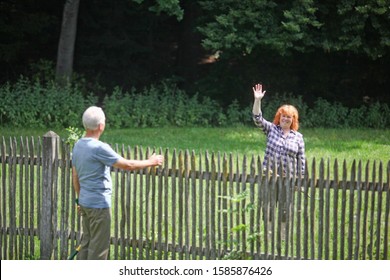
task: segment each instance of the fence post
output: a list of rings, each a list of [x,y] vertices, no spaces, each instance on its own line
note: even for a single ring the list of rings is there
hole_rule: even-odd
[[[54,188],[53,184],[54,180],[54,172],[53,168],[55,159],[58,158],[58,152],[57,145],[59,137],[55,132],[49,131],[43,136],[42,157],[42,185],[41,212],[39,236],[40,236],[40,258],[43,260],[48,260],[52,258],[54,233],[53,232],[53,215],[57,215],[53,211],[53,200]]]

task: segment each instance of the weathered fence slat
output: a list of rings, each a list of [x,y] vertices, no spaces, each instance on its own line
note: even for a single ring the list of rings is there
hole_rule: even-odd
[[[52,257],[56,231],[56,224],[53,224],[53,217],[56,223],[57,209],[55,204],[56,194],[56,188],[54,188],[56,173],[55,175],[56,170],[54,170],[58,152],[57,147],[59,139],[58,135],[51,131],[44,135],[43,139],[42,170],[43,174],[42,191],[42,208],[41,206],[40,235],[41,242],[40,251],[41,259],[51,259]],[[53,216],[54,212],[56,215]]]
[[[390,161],[389,161],[386,168],[387,172],[387,183],[384,187],[384,190],[386,194],[385,213],[385,217],[384,236],[384,249],[383,251],[384,257],[385,259],[387,255],[388,257],[389,243],[389,232],[390,224],[389,226],[390,220],[390,171]]]
[[[15,195],[16,193],[16,189],[17,157],[17,148],[16,139],[17,138],[13,137],[10,142],[10,153],[12,156],[12,162],[10,162],[10,183],[9,201],[10,209],[9,214],[10,226],[10,230],[9,255],[12,260],[15,256],[15,251],[17,246],[16,233],[16,199]]]
[[[346,161],[343,162],[342,177],[342,199],[341,203],[342,203],[341,208],[341,212],[340,233],[340,259],[344,260],[344,255],[345,251],[344,247],[345,227],[346,221],[345,223],[346,211],[346,205],[347,185],[347,172]]]
[[[171,242],[173,246],[172,259],[176,261],[176,253],[178,249],[175,245],[177,230],[176,226],[178,225],[176,224],[177,218],[177,202],[176,204],[177,198],[176,200],[177,194],[177,188],[176,184],[177,180],[176,177],[176,173],[175,171],[177,167],[176,160],[177,158],[176,149],[173,150],[172,160],[172,164],[171,169],[172,167],[171,182],[171,193],[172,209],[171,213],[172,219],[172,237]]]
[[[333,191],[334,198],[333,201],[333,225],[335,234],[333,234],[333,253],[332,251],[333,256],[333,260],[336,260],[338,256],[337,257],[338,247],[338,240],[339,223],[338,219],[339,205],[339,192],[338,188],[339,184],[339,174],[338,170],[339,166],[337,158],[334,163],[334,170]]]
[[[377,221],[376,228],[376,259],[379,260],[381,251],[380,252],[381,244],[381,227],[382,207],[382,203],[383,183],[383,166],[381,161],[379,164],[378,177],[379,175],[377,188],[378,202],[376,209],[377,216],[375,220]]]
[[[355,215],[356,217],[356,227],[355,232],[356,232],[355,236],[356,236],[354,244],[354,255],[353,259],[358,260],[359,255],[360,239],[360,231],[361,223],[360,225],[361,213],[361,209],[362,181],[361,167],[362,168],[361,162],[360,160],[358,166],[357,170],[358,174],[357,175],[357,182],[356,180],[357,186],[357,203]]]
[[[373,259],[374,253],[374,226],[371,224],[369,227],[369,232],[370,234],[368,248],[369,259]],[[375,192],[372,192],[371,195],[371,203],[370,220],[371,222],[374,218],[375,210]],[[376,161],[374,161],[373,165],[373,169],[372,174],[373,182],[376,182]],[[373,190],[376,190],[376,185],[373,185]]]
[[[328,158],[327,162],[326,175],[325,190],[326,194],[325,201],[325,223],[324,228],[325,226],[324,247],[325,251],[324,252],[324,259],[328,260],[330,255],[330,246],[329,248],[330,240],[330,230],[329,230],[331,226],[330,223],[330,210],[331,192],[330,171],[330,162]]]
[[[349,210],[348,237],[348,252],[347,259],[352,259],[353,245],[353,238],[354,218],[354,184],[351,183],[355,182],[356,174],[356,161],[354,160],[352,165],[351,174],[351,182],[350,186],[349,191]]]

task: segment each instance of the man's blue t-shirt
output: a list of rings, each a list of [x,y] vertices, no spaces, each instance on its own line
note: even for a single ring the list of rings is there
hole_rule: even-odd
[[[107,144],[92,138],[81,138],[74,146],[72,157],[72,163],[78,174],[80,185],[79,205],[88,208],[107,208],[111,207],[112,182],[111,180],[110,167],[118,161],[121,157]]]

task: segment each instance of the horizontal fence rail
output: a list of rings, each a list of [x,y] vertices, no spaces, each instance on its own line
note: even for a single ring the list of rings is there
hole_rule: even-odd
[[[272,168],[263,170],[260,156],[239,156],[231,154],[169,150],[113,145],[114,149],[126,158],[145,159],[154,152],[164,154],[166,160],[162,166],[134,171],[112,170],[113,183],[111,244],[110,259],[184,259],[189,260],[222,259],[389,259],[390,163],[353,161],[352,163],[313,159],[307,166],[304,176],[289,175],[280,177]],[[40,138],[19,138],[1,139],[0,248],[1,259],[67,259],[82,238],[81,221],[74,204],[75,196],[71,179],[71,148],[52,131]]]

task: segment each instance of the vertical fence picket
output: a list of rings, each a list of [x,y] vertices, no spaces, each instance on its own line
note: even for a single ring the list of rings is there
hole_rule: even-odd
[[[270,240],[271,244],[271,250],[270,259],[275,259],[275,234],[276,228],[275,224],[276,216],[276,211],[277,189],[278,188],[277,181],[278,183],[277,176],[277,168],[276,159],[274,159],[274,162],[272,170],[271,182],[269,186],[270,186],[270,208],[269,206],[270,212],[270,224],[271,222],[270,228],[271,236]],[[269,168],[267,172],[269,172],[270,169]]]
[[[285,202],[283,198],[285,189],[284,190],[283,179],[283,174],[285,173],[283,169],[283,164],[280,160],[279,166],[280,164],[280,175],[278,174],[279,175],[276,181],[276,191],[275,204],[274,208],[277,214],[275,215],[276,223],[276,229],[275,227],[276,235],[276,258],[281,258],[282,256],[282,221],[284,217],[285,213]]]
[[[304,190],[304,194],[303,199],[304,197],[303,206],[303,222],[304,226],[303,241],[304,242],[303,247],[303,258],[308,260],[309,256],[309,215],[308,211],[309,203],[309,174],[307,168],[306,168],[304,177],[303,182]]]
[[[37,150],[37,194],[36,192],[37,198],[36,209],[41,209],[41,192],[42,194],[41,185],[43,168],[42,157],[42,139],[38,137]],[[37,224],[38,232],[40,232],[41,222],[41,213],[42,212],[38,211],[37,220]]]
[[[68,228],[67,229],[68,222],[67,218],[68,216],[66,204],[67,204],[66,198],[67,198],[66,194],[67,190],[66,181],[66,171],[69,170],[69,165],[66,169],[67,164],[66,163],[66,152],[67,145],[60,145],[61,155],[61,159],[59,160],[60,172],[60,179],[61,177],[60,186],[60,226],[59,230],[60,242],[59,241],[60,249],[60,254],[59,259],[63,260],[67,259],[68,253],[68,240],[67,236]]]
[[[319,192],[318,213],[318,244],[317,255],[318,253],[317,259],[323,259],[323,249],[324,227],[324,186],[325,182],[324,173],[324,160],[322,157],[320,161],[319,172],[318,188]]]
[[[169,160],[169,156],[168,149],[166,149],[164,155],[164,162],[162,166],[158,167],[159,173],[160,173],[162,178],[161,180],[163,185],[164,195],[164,252],[165,250],[164,259],[168,261],[169,255],[169,231],[168,227],[169,223],[169,204],[170,206],[169,199],[169,177],[168,179],[169,168],[168,164]],[[159,154],[163,154],[163,152],[161,148],[160,147],[158,155]],[[141,253],[142,251],[142,247],[141,245],[139,249]],[[143,222],[142,224],[140,220],[140,225],[142,228]]]
[[[26,174],[26,185],[25,183],[26,189],[26,221],[25,226],[27,230],[26,235],[26,247],[25,256],[31,258],[34,254],[34,210],[33,206],[34,196],[34,150],[33,139],[31,136],[31,143],[28,137],[26,139],[26,158],[25,162],[26,166],[25,168],[29,171]]]
[[[240,193],[245,193],[246,195],[247,187],[246,189],[247,173],[247,157],[245,156],[243,157],[242,168],[242,173],[240,185],[241,185]],[[242,201],[241,199],[241,218],[240,218],[242,225],[246,226],[247,224],[245,212],[246,212],[246,202],[244,198]],[[246,252],[247,246],[246,247],[247,241],[246,232],[244,229],[241,233],[241,247],[243,252]]]
[[[241,202],[238,198],[234,204],[235,206],[235,225],[237,229],[235,232],[234,237],[237,249],[236,249],[239,253],[242,249],[243,251],[241,244],[241,233],[239,229],[242,224],[241,217]],[[240,158],[236,157],[236,175],[234,181],[235,188],[235,192],[234,192],[236,197],[239,197],[241,193],[241,186],[240,182],[241,178],[240,173],[241,175],[240,168],[239,159]]]
[[[19,214],[17,232],[19,240],[18,245],[17,259],[21,259],[23,255],[24,240],[23,239],[24,218],[23,213],[25,212],[24,207],[25,202],[24,201],[24,195],[25,191],[24,182],[25,167],[23,162],[24,160],[24,153],[25,147],[23,137],[20,137],[19,154],[19,159],[17,165],[18,170],[19,168],[19,180],[18,184],[19,200],[18,206]]]
[[[357,171],[356,186],[357,198],[357,202],[355,215],[356,221],[355,231],[354,250],[354,257],[353,255],[354,260],[358,260],[359,258],[360,239],[360,235],[361,223],[360,225],[361,217],[361,203],[362,197],[361,199],[362,191],[362,166],[361,161],[359,161]]]
[[[224,152],[222,160],[221,185],[221,190],[220,197],[222,201],[221,204],[221,217],[221,237],[220,241],[223,242],[220,254],[223,255],[227,254],[228,250],[228,211],[229,211],[228,204],[228,163],[226,154]]]
[[[330,181],[330,162],[328,158],[327,162],[325,188],[326,195],[325,206],[325,224],[324,249],[324,256],[325,260],[329,260],[329,253],[330,247],[329,249],[330,239],[330,228],[331,230],[330,221],[330,208],[331,200],[330,202],[331,197],[330,186],[331,182]]]
[[[216,228],[216,219],[217,215],[216,202],[217,196],[216,198],[217,192],[216,193],[217,177],[217,173],[214,152],[211,156],[211,175],[210,179],[211,179],[210,185],[211,189],[210,196],[210,248],[211,250],[210,255],[211,259],[216,259],[217,255],[217,251]]]
[[[284,180],[284,184],[283,184],[285,196],[284,195],[283,201],[286,205],[285,209],[285,213],[282,214],[285,215],[285,218],[282,217],[282,225],[281,229],[282,233],[282,240],[284,240],[284,252],[283,252],[281,257],[284,259],[288,259],[290,242],[289,238],[290,234],[290,231],[289,224],[291,220],[290,211],[291,213],[291,207],[293,202],[291,196],[291,182],[292,178],[290,178],[291,174],[293,174],[289,172],[293,172],[295,171],[291,171],[288,163],[287,167],[286,176]]]
[[[172,255],[172,260],[176,260],[177,253],[178,249],[175,245],[177,240],[176,238],[177,234],[177,227],[176,229],[177,223],[177,187],[176,183],[177,181],[176,177],[177,171],[177,158],[176,149],[174,149],[173,152],[172,157],[171,170],[171,194],[172,208],[171,212],[172,220],[172,236],[171,240],[173,248]]]
[[[269,233],[270,227],[269,229],[270,211],[270,180],[270,175],[269,171],[270,169],[269,160],[266,168],[263,172],[265,178],[265,182],[264,184],[262,197],[263,197],[263,211],[264,233],[264,253],[265,259],[268,259],[269,255]]]
[[[9,209],[9,222],[10,220],[9,228],[10,238],[9,245],[9,249],[8,251],[10,259],[14,259],[15,255],[15,250],[17,245],[16,232],[16,196],[15,198],[16,190],[16,180],[17,152],[16,139],[11,137],[10,142],[10,162],[9,191],[8,205]]]
[[[376,254],[375,259],[378,260],[380,259],[380,255],[382,251],[381,248],[381,227],[382,207],[382,203],[383,183],[383,167],[382,162],[379,162],[378,179],[377,191],[378,197],[378,201],[376,209],[376,213],[377,215],[375,219],[376,223],[376,240],[375,244],[376,250]]]
[[[303,178],[301,172],[299,172],[297,176],[296,184],[297,195],[296,204],[296,208],[295,212],[296,216],[296,233],[295,231],[296,238],[295,255],[294,251],[292,246],[291,253],[297,257],[295,258],[299,260],[301,259],[301,253],[302,247],[301,249],[302,231],[301,225],[302,223],[302,194],[304,191],[303,183],[302,182]],[[298,163],[298,170],[302,170],[302,164],[300,160]],[[292,237],[294,236],[294,232],[292,232]]]
[[[130,191],[131,201],[131,243],[132,259],[137,259],[137,229],[138,231],[137,218],[138,211],[137,202],[138,179],[138,170],[134,170],[130,172],[132,179]],[[133,148],[133,159],[137,160],[141,160],[140,155],[140,151],[141,147],[135,146]],[[153,228],[154,223],[152,223],[152,233],[154,233],[154,226]],[[152,219],[154,219],[154,214],[152,211]],[[152,238],[154,242],[154,234],[152,234]],[[154,188],[154,183],[153,186]],[[154,250],[154,245],[153,248]]]
[[[114,173],[112,177],[114,178],[114,180],[112,184],[112,188],[114,201],[112,208],[113,216],[112,214],[112,219],[114,223],[114,229],[113,233],[114,235],[112,239],[111,238],[111,243],[113,246],[113,250],[114,258],[118,257],[119,249],[119,207],[121,206],[120,201],[120,197],[119,199],[121,189],[120,184],[120,178],[121,170],[117,169],[118,168],[113,168],[112,172]],[[116,144],[114,150],[120,154],[121,154],[118,144]],[[111,255],[112,247],[111,249],[111,245],[109,251],[109,256]]]
[[[298,161],[294,167],[293,171],[294,173],[290,183],[291,185],[290,196],[292,201],[290,209],[290,214],[291,220],[289,224],[290,246],[291,257],[288,259],[300,259],[300,254],[296,248],[300,248],[300,241],[301,237],[300,224],[298,226],[298,218],[301,214],[301,204],[300,206],[301,201],[299,199],[299,207],[298,204],[298,197],[300,197],[302,190],[301,183],[301,179],[303,175],[302,172],[302,162]],[[299,247],[295,244],[299,242]],[[299,219],[299,224],[301,221]]]
[[[204,208],[205,203],[204,194],[205,196],[204,187],[204,174],[202,160],[202,155],[203,154],[199,153],[198,174],[199,187],[198,196],[199,197],[197,209],[198,209],[198,229],[197,227],[198,241],[199,247],[198,254],[198,258],[201,260],[205,259],[204,258],[204,222],[205,212],[208,210]],[[174,245],[174,240],[173,243]]]
[[[158,260],[162,260],[164,256],[164,244],[163,240],[164,234],[163,235],[164,205],[164,189],[161,171],[159,167],[154,167],[152,168],[156,170],[157,176],[157,227],[158,253],[157,258]]]
[[[371,212],[370,210],[369,225],[369,237],[368,252],[368,256],[370,260],[374,260],[374,225],[375,205],[375,201],[376,193],[375,191],[377,187],[376,183],[376,178],[377,174],[376,169],[376,161],[373,162],[372,173],[372,183],[373,181],[371,196],[370,205]]]
[[[348,234],[348,252],[347,259],[352,259],[353,247],[353,239],[354,233],[353,235],[354,227],[354,204],[355,186],[354,181],[355,183],[356,173],[356,161],[354,160],[352,165],[351,174],[351,179],[349,187],[349,203]]]
[[[126,206],[125,204],[126,200],[124,199],[126,195],[126,173],[124,170],[120,170],[120,194],[119,199],[120,211],[119,232],[119,236],[120,240],[119,245],[119,256],[121,259],[125,259],[126,241]],[[121,150],[121,156],[125,158],[125,147],[122,143]]]
[[[264,204],[263,194],[264,184],[262,173],[262,165],[261,161],[260,156],[257,156],[257,165],[256,172],[257,174],[256,179],[256,184],[255,184],[257,191],[257,201],[256,228],[256,254],[254,255],[254,259],[258,260],[262,258],[262,245],[261,234],[262,226],[264,223],[263,202]]]
[[[369,160],[366,164],[365,169],[365,180],[363,184],[364,193],[363,204],[363,217],[362,238],[362,252],[361,259],[365,260],[366,259],[367,251],[367,242],[366,244],[367,236],[368,216],[369,195],[370,193],[370,184],[369,173],[370,175]]]
[[[145,178],[149,177],[148,173],[150,172],[150,169],[156,169],[154,168],[145,168],[138,170],[139,182],[137,187],[139,191],[138,192],[138,198],[137,211],[138,217],[137,224],[138,232],[137,247],[138,255],[137,259],[142,260],[144,259],[144,254],[143,250],[144,246],[143,242],[145,237],[144,217],[145,213],[145,205],[146,203],[144,198],[145,188],[145,183],[146,179]],[[154,151],[151,151],[150,148],[147,148],[144,156],[144,149],[141,147],[139,150],[139,159],[141,160],[148,159]],[[159,176],[159,181],[162,181],[161,175],[162,177],[161,171],[158,176]],[[161,153],[161,149],[159,152]]]
[[[197,220],[197,215],[198,211],[197,206],[197,200],[198,194],[196,184],[196,156],[194,151],[192,151],[191,155],[190,168],[191,190],[190,194],[191,196],[191,226],[192,230],[190,229],[189,229],[191,233],[191,259],[195,260],[197,257],[197,243],[196,241],[197,233],[196,229],[198,225]]]
[[[81,238],[81,231],[77,231],[80,227],[80,223],[81,217],[77,213],[77,209],[74,205],[73,202],[74,202],[76,198],[76,194],[73,188],[70,195],[72,204],[71,202],[72,207],[70,207],[70,241],[71,251],[78,246],[79,242]],[[39,165],[39,160],[40,156],[39,149],[40,146],[38,142],[37,148],[38,152],[37,153],[37,164]],[[70,168],[73,168],[71,162],[70,163]],[[37,180],[39,181],[39,174]],[[37,192],[39,192],[39,188],[38,188]],[[73,176],[73,172],[72,175]],[[39,187],[39,183],[38,186]]]
[[[185,182],[184,189],[184,234],[185,241],[184,252],[184,257],[185,259],[189,259],[190,253],[190,168],[189,164],[190,158],[189,152],[187,149],[185,152],[184,170],[185,168],[184,179],[185,177],[184,184]]]
[[[54,160],[52,176],[53,176],[52,182],[53,194],[53,215],[55,212],[55,214],[52,220],[53,226],[53,255],[55,260],[59,259],[58,258],[58,249],[59,251],[58,244],[58,209],[59,205],[58,196],[59,191],[58,190],[58,184],[59,156],[59,137],[57,137],[55,142],[54,153]]]
[[[1,179],[1,183],[0,202],[1,206],[0,221],[0,255],[2,260],[7,258],[7,244],[8,240],[7,227],[6,204],[6,199],[8,191],[7,190],[7,183],[6,179],[8,178],[7,165],[7,159],[6,142],[4,136],[1,139],[1,175],[2,173]]]
[[[338,217],[339,205],[339,174],[338,170],[339,170],[338,160],[336,159],[335,158],[334,166],[333,171],[334,169],[334,175],[333,186],[332,184],[334,198],[333,199],[333,250],[332,254],[333,256],[333,260],[336,260],[338,257],[338,241],[339,221]]]
[[[343,163],[342,174],[342,194],[341,207],[341,211],[340,216],[341,214],[340,229],[340,259],[344,261],[344,255],[345,251],[344,247],[345,235],[345,229],[346,219],[345,221],[346,213],[346,203],[347,183],[347,173],[346,162],[345,159]]]
[[[252,155],[250,163],[249,180],[249,194],[250,192],[249,199],[250,203],[248,211],[249,211],[249,233],[251,237],[248,241],[250,242],[250,246],[249,251],[251,256],[253,256],[255,251],[255,241],[253,237],[254,237],[255,233],[255,213],[254,209],[255,205],[255,176],[256,172],[255,163],[255,159],[253,155]]]
[[[184,223],[183,225],[184,213],[184,178],[183,178],[185,170],[184,169],[184,165],[183,152],[181,151],[180,150],[178,159],[179,163],[178,184],[178,207],[179,205],[178,214],[178,236],[179,254],[179,258],[180,260],[184,259],[184,255],[183,248],[184,247],[183,240],[183,231]]]
[[[312,164],[312,172],[310,182],[310,198],[311,196],[310,203],[310,246],[311,252],[310,256],[311,260],[316,258],[315,251],[315,223],[316,217],[315,219],[316,193],[316,179],[317,181],[316,172],[316,161],[314,157]]]
[[[386,175],[387,178],[387,182],[384,187],[384,192],[386,195],[385,218],[384,227],[384,248],[383,252],[385,260],[388,255],[389,245],[389,232],[390,224],[389,226],[390,214],[390,161],[388,161],[386,171],[387,169]]]
[[[71,214],[71,209],[75,209],[77,206],[74,199],[73,201],[71,198],[71,194],[74,193],[74,190],[72,182],[72,177],[71,156],[72,158],[71,147],[67,144],[65,150],[66,154],[65,169],[65,177],[66,175],[65,182],[66,187],[65,192],[65,196],[66,196],[65,200],[66,206],[65,204],[66,212],[65,224],[67,240],[66,243],[66,256],[68,256],[70,252],[69,249],[69,245],[73,243],[71,243],[72,238],[69,238],[70,226],[70,221],[69,221]]]
[[[292,239],[293,238],[292,234],[293,230],[294,215],[295,201],[294,196],[295,198],[295,193],[294,188],[296,171],[295,164],[293,170],[290,170],[290,163],[287,166],[285,190],[286,192],[285,200],[286,206],[286,216],[284,228],[285,235],[284,240],[285,238],[285,246],[284,259],[289,259],[290,251],[290,243],[291,245],[291,252],[292,254],[293,239],[290,240],[290,234]]]
[[[220,152],[217,152],[216,163],[216,190],[215,188],[216,193],[215,197],[216,201],[216,235],[216,240],[215,247],[216,245],[217,258],[219,259],[222,254],[223,246],[222,241],[222,220],[223,217],[222,204],[223,199],[222,194],[222,173],[221,160],[221,156]]]
[[[205,188],[205,207],[206,211],[205,216],[205,254],[206,260],[210,260],[211,258],[211,204],[211,194],[210,190],[211,186],[210,182],[211,178],[211,170],[209,153],[206,150],[205,155]]]
[[[234,216],[235,206],[234,199],[236,195],[234,191],[234,180],[233,157],[232,153],[229,153],[227,180],[229,197],[231,198],[228,202],[228,206],[229,212],[228,216],[229,224],[228,222],[229,233],[228,238],[229,246],[228,248],[230,252],[237,249],[237,247],[234,240],[234,231],[236,224],[234,221],[235,214]]]
[[[130,251],[131,245],[131,216],[132,212],[131,207],[132,203],[131,198],[132,198],[131,193],[131,187],[132,179],[131,172],[127,170],[126,174],[126,178],[124,186],[125,186],[125,196],[121,198],[124,200],[125,205],[125,209],[123,209],[125,218],[124,224],[125,222],[126,240],[125,246],[126,254],[125,252],[126,259],[131,259],[131,249]],[[127,145],[126,150],[126,158],[130,159],[132,158],[131,147]],[[148,253],[150,252],[148,246],[146,246],[145,253],[148,258]],[[147,229],[149,225],[148,222],[145,222],[145,226]],[[148,180],[150,176],[146,175],[146,180]],[[146,238],[148,241],[147,237]]]

